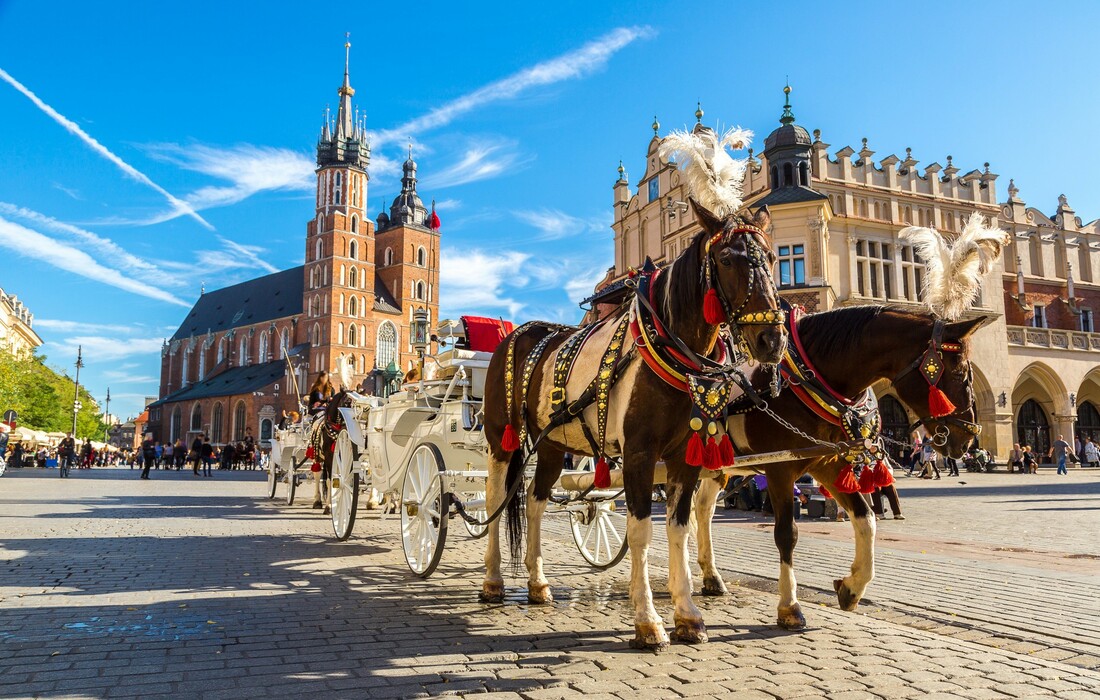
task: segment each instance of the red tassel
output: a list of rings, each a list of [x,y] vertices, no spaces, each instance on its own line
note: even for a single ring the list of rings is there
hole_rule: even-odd
[[[437,231],[440,229],[441,223],[439,218],[434,209],[431,213],[430,226],[431,231]]]
[[[713,436],[708,439],[704,448],[704,452],[703,467],[709,470],[716,470],[721,469],[722,465],[721,461],[720,450]]]
[[[308,445],[305,455],[307,459],[313,459],[315,456],[315,449],[313,445]]]
[[[719,444],[720,454],[720,458],[723,466],[731,466],[735,464],[735,454],[731,440],[728,434],[725,434]]]
[[[889,486],[895,482],[895,480],[887,464],[881,460],[875,465],[876,483],[876,487],[884,487]]]
[[[706,293],[704,298],[703,311],[705,321],[709,324],[714,325],[718,325],[726,321],[726,318],[724,310],[716,290],[712,287]]]
[[[859,491],[859,484],[854,476],[852,464],[846,464],[840,472],[833,485],[839,492],[851,494]]]
[[[685,460],[686,464],[693,466],[702,466],[704,459],[704,446],[701,438],[699,432],[693,432],[688,444],[686,451]]]
[[[513,452],[521,446],[516,432],[511,424],[507,424],[504,431],[501,442],[501,447],[504,452]]]
[[[322,468],[321,464],[315,461],[311,466],[311,472],[319,472],[323,469]]]
[[[334,440],[330,445],[330,452],[334,453],[335,451],[336,443]]]
[[[930,415],[934,418],[938,418],[949,415],[955,412],[956,408],[944,392],[934,385],[930,385],[929,392],[929,407]]]
[[[829,491],[824,484],[819,484],[818,488],[821,495],[826,498],[829,499],[833,498],[832,494]]]
[[[602,489],[608,488],[611,484],[610,469],[607,461],[604,457],[600,457],[596,464],[595,470],[594,487]]]
[[[866,464],[862,469],[858,482],[858,489],[860,493],[867,494],[873,493],[877,487],[877,476],[878,466],[872,467]]]

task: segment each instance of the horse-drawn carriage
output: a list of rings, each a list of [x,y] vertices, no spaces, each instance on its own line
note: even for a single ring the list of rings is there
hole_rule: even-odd
[[[273,499],[278,482],[287,483],[287,503],[292,504],[296,485],[309,474],[313,463],[323,458],[308,446],[331,451],[331,473],[327,481],[333,531],[338,540],[345,540],[352,534],[361,493],[366,489],[373,498],[380,495],[384,509],[398,512],[406,563],[417,576],[429,577],[440,561],[451,520],[461,520],[470,537],[484,536],[491,514],[486,511],[486,446],[481,419],[486,372],[494,349],[511,329],[511,324],[491,319],[466,316],[455,322],[445,321],[435,330],[442,351],[427,360],[432,378],[409,382],[387,398],[361,395],[352,391],[340,392],[328,414],[275,432],[268,478],[268,496]],[[607,568],[619,562],[626,553],[626,518],[622,489],[577,488],[577,478],[592,472],[582,468],[562,471],[552,510],[568,516],[576,545],[584,559],[596,568]]]

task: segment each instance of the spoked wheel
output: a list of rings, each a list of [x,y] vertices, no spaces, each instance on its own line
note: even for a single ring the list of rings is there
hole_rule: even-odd
[[[269,500],[274,499],[276,493],[276,489],[278,481],[278,468],[273,458],[269,463],[268,467],[267,488],[268,486],[267,496]]]
[[[438,449],[432,444],[422,444],[416,448],[409,462],[403,482],[400,507],[402,540],[406,562],[415,575],[426,578],[433,573],[439,562],[446,537],[451,494],[443,491],[441,476],[445,466]]]
[[[356,517],[359,489],[359,474],[354,471],[354,446],[346,429],[339,432],[335,442],[332,472],[329,489],[331,518],[336,538],[340,541],[346,541],[351,534]]]
[[[7,465],[7,461],[0,455],[0,477],[6,472]]]
[[[287,471],[286,478],[287,488],[286,503],[288,506],[293,504],[295,496],[297,481],[296,470],[293,460],[292,458],[290,467]]]
[[[627,518],[625,501],[619,500],[589,501],[585,510],[570,512],[570,522],[572,535],[582,557],[593,567],[601,570],[610,568],[620,562],[628,551],[627,538]]]
[[[488,531],[488,525],[475,525],[463,520],[466,529],[473,538],[478,539],[486,535]],[[488,514],[486,508],[483,506],[475,509],[467,509],[466,513],[480,522],[485,522]],[[486,496],[485,492],[468,493],[472,500],[478,500],[484,503]]]

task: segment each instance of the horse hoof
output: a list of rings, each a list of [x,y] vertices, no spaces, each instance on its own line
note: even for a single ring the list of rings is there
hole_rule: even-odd
[[[708,642],[708,635],[704,623],[700,620],[681,620],[676,622],[673,638],[678,642],[689,644],[699,644]]]
[[[662,626],[656,625],[641,625],[635,624],[636,635],[629,643],[630,648],[660,652],[666,650],[669,646],[669,639]]]
[[[728,594],[728,589],[720,577],[705,577],[703,582],[702,591],[702,595],[707,596],[724,596]]]
[[[548,584],[529,584],[528,589],[528,602],[534,604],[545,604],[552,603],[554,599]]]
[[[484,583],[482,591],[479,594],[479,601],[485,603],[503,603],[504,599],[504,588],[502,583]]]
[[[798,630],[803,630],[806,626],[806,621],[799,605],[795,605],[788,608],[781,607],[778,609],[777,624],[780,628],[793,631]]]
[[[315,501],[312,505],[313,510],[314,509],[321,509],[323,505],[321,501]]]
[[[324,515],[328,515],[332,512],[329,506],[325,506],[323,509],[323,513]]]
[[[858,607],[859,600],[851,591],[845,583],[843,579],[836,579],[834,582],[834,588],[837,595],[840,608],[846,611],[853,611]]]

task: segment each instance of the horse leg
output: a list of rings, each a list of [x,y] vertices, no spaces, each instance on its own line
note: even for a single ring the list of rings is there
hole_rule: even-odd
[[[549,584],[543,572],[543,560],[541,552],[541,522],[553,487],[559,477],[564,465],[564,452],[550,447],[540,447],[538,451],[538,463],[535,476],[527,496],[526,519],[527,528],[526,551],[524,560],[528,573],[528,600],[532,603],[551,603],[553,599]]]
[[[834,580],[834,586],[840,607],[850,612],[855,609],[874,576],[874,545],[876,529],[876,523],[873,513],[861,494],[834,493],[833,495],[840,507],[847,511],[853,527],[856,549],[849,576]],[[832,484],[840,470],[840,464],[834,461],[829,464],[829,468],[813,476],[823,483]]]
[[[800,630],[807,625],[797,599],[796,590],[797,586],[793,566],[793,552],[797,542],[798,532],[794,517],[794,502],[793,497],[794,473],[790,469],[776,475],[776,470],[770,470],[768,474],[768,490],[775,518],[774,539],[780,555],[779,595],[780,599],[777,612],[777,623],[779,627],[790,630]]]
[[[313,472],[312,473],[314,477],[315,493],[314,501],[312,505],[312,509],[319,509],[323,506],[321,494],[321,471]]]
[[[631,560],[630,596],[635,612],[635,637],[629,644],[633,648],[661,651],[669,646],[669,638],[664,628],[663,621],[655,610],[648,573],[648,551],[652,538],[651,500],[655,460],[653,455],[643,454],[624,456],[625,497],[628,511],[627,537]]]
[[[692,496],[698,477],[698,469],[689,469],[684,464],[666,460],[668,475],[666,482],[666,525],[669,549],[669,589],[673,604],[675,629],[672,637],[678,641],[691,644],[707,642],[708,637],[701,613],[692,601],[692,574],[689,566],[688,543],[692,505]]]
[[[331,513],[331,488],[330,490],[332,471],[332,457],[330,452],[330,455],[323,464],[323,469],[319,476],[321,477],[321,487],[323,507],[323,514],[327,515]]]
[[[695,507],[697,527],[696,537],[698,546],[698,562],[701,568],[703,579],[702,594],[706,596],[723,596],[728,594],[728,590],[715,564],[712,535],[712,524],[718,492],[722,486],[720,478],[701,478],[695,494]]]
[[[486,550],[484,558],[486,572],[479,598],[482,602],[493,603],[504,602],[504,585],[501,569],[501,558],[499,537],[500,529],[500,518],[494,518],[488,525],[486,539]],[[497,510],[506,495],[505,483],[509,462],[509,453],[499,456],[491,448],[488,457],[488,473],[486,481],[486,512],[492,514]]]

